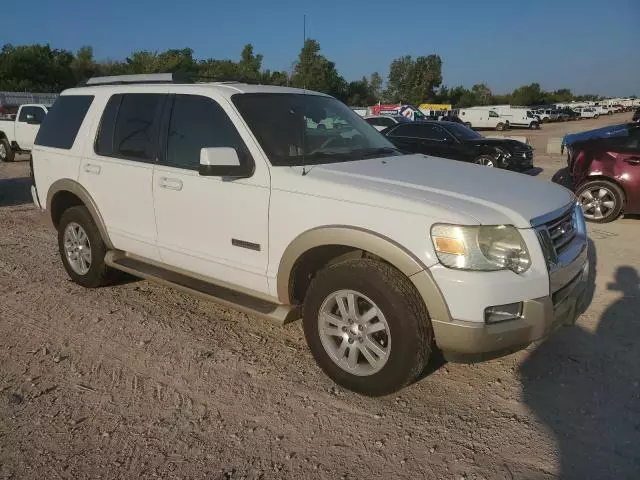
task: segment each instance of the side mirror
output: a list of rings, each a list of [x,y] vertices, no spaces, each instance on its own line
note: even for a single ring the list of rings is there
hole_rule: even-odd
[[[202,176],[214,176],[238,178],[245,178],[250,177],[253,173],[253,165],[248,162],[242,163],[236,149],[228,147],[210,147],[200,149],[200,161],[199,174]]]

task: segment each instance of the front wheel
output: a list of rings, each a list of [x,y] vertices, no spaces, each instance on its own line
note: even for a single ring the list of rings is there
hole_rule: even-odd
[[[620,187],[612,182],[600,180],[594,180],[583,184],[578,190],[576,195],[581,206],[586,220],[595,223],[607,223],[613,221],[619,216],[623,209],[625,200],[624,193]]]
[[[0,141],[0,162],[12,162],[14,159],[14,152],[6,138],[2,138]]]
[[[489,167],[495,167],[497,166],[496,161],[492,156],[488,155],[481,155],[475,159],[473,163],[477,164],[478,165]]]
[[[305,337],[316,362],[331,379],[341,386],[359,393],[371,396],[386,395],[397,391],[413,381],[428,363],[433,342],[433,330],[423,301],[409,280],[400,272],[390,265],[375,260],[362,258],[341,262],[321,270],[312,283],[305,297],[303,321]]]

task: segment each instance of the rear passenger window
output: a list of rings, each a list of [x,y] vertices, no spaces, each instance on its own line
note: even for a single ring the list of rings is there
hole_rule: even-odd
[[[78,132],[94,97],[90,95],[63,95],[58,98],[52,108],[45,117],[36,137],[35,144],[38,145],[63,149],[71,149],[75,141]]]
[[[158,133],[159,117],[166,94],[119,94],[111,97],[104,110],[95,144],[95,151],[100,155],[145,161],[154,161],[157,143]]]
[[[248,151],[234,125],[220,105],[213,100],[204,96],[180,94],[176,95],[171,114],[167,142],[166,165],[184,169],[198,170],[200,163],[200,149],[208,147],[231,147],[237,150],[241,161],[247,158]]]

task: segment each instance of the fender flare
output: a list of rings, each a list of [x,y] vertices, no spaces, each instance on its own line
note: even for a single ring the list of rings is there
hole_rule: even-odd
[[[61,192],[70,192],[81,200],[88,210],[96,225],[101,235],[107,249],[113,249],[113,245],[107,232],[106,225],[98,209],[97,205],[87,190],[79,183],[71,179],[59,179],[52,184],[48,190],[46,202],[46,208],[49,213],[50,220],[53,221],[52,214],[52,203],[55,196]]]
[[[316,228],[306,231],[296,237],[285,250],[281,258],[277,275],[277,292],[280,302],[287,305],[291,304],[290,290],[291,278],[296,263],[304,253],[316,247],[328,245],[342,245],[369,252],[379,257],[392,265],[409,278],[423,299],[431,317],[438,319],[450,318],[449,311],[441,291],[424,263],[417,257],[405,248],[393,240],[377,233],[362,228],[339,225],[332,225]]]

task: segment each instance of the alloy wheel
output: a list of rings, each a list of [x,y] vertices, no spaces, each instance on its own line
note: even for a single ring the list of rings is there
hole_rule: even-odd
[[[6,147],[4,143],[0,142],[0,161],[5,161],[7,158],[7,152]]]
[[[382,311],[373,301],[364,295],[354,290],[340,290],[329,295],[321,305],[318,318],[318,330],[321,342],[326,352],[336,365],[351,374],[359,376],[368,376],[379,372],[388,361],[391,349],[391,336],[389,326]]]
[[[580,204],[583,210],[584,215],[587,219],[600,220],[607,217],[616,208],[616,199],[614,193],[606,187],[602,186],[599,186],[585,190],[581,193],[579,199]]]
[[[86,275],[90,269],[92,260],[91,247],[88,235],[81,225],[75,222],[70,222],[66,227],[64,233],[64,251],[69,264],[75,273],[79,275]]]

